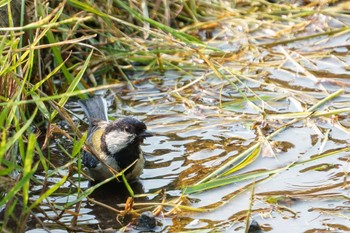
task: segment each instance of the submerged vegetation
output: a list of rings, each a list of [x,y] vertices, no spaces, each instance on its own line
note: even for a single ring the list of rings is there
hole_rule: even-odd
[[[0,226],[2,232],[23,232],[37,228],[45,230],[62,229],[73,232],[103,231],[108,228],[130,230],[140,214],[149,210],[164,219],[176,216],[171,223],[162,223],[158,230],[170,231],[203,230],[222,231],[243,222],[236,229],[248,232],[252,216],[259,215],[265,217],[274,211],[291,215],[294,219],[298,214],[287,205],[296,200],[310,200],[341,201],[336,208],[313,208],[314,211],[349,221],[347,202],[349,147],[349,72],[350,4],[346,1],[214,1],[199,0],[177,1],[90,1],[86,0],[46,1],[39,0],[33,2],[17,0],[10,3],[18,5],[11,8],[8,1],[1,1],[0,6],[10,12],[2,21],[1,33],[0,78],[0,136]],[[84,98],[94,92],[108,90],[119,105],[117,114],[129,114],[121,99],[130,104],[137,102],[143,117],[154,131],[174,142],[174,153],[185,147],[184,162],[176,168],[179,172],[170,185],[152,189],[149,193],[137,192],[135,186],[127,184],[126,197],[120,209],[91,197],[103,184],[89,186],[80,159],[86,137],[80,125],[81,120],[74,104],[78,98]],[[275,190],[258,189],[260,183],[268,183],[275,178],[287,179],[294,176],[306,181],[313,172],[333,170],[327,177],[334,182],[304,186]],[[88,202],[114,213],[111,224],[79,223],[79,218],[84,217],[84,206]],[[206,217],[189,218],[192,214],[219,211],[225,208],[243,193],[248,193],[248,205],[225,219]],[[345,224],[322,223],[311,226],[317,229],[326,224],[326,229],[348,230]],[[165,139],[160,136],[152,151],[163,157],[169,148],[157,149]],[[213,190],[219,192],[216,200],[204,200],[200,196]],[[198,139],[200,133],[209,140]],[[152,112],[144,106],[152,106]]]

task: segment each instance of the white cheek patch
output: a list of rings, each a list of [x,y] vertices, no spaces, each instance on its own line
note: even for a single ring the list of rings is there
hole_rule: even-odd
[[[135,137],[135,136],[131,134],[126,132],[117,131],[113,131],[106,134],[105,139],[107,147],[109,152],[113,154],[118,152],[127,146]]]

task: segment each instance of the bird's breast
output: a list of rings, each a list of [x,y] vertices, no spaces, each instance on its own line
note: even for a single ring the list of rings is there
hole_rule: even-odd
[[[88,169],[89,173],[89,174],[93,179],[98,181],[102,181],[109,178],[113,175],[108,168],[101,163],[99,163],[96,167]],[[133,166],[129,168],[129,170],[125,172],[126,178],[128,180],[135,180],[142,174],[144,166],[145,161],[142,153],[140,153],[140,155],[138,159],[134,165]],[[119,166],[117,161],[112,157],[110,156],[106,156],[106,157],[103,161],[111,167],[117,172],[119,172],[122,170]]]

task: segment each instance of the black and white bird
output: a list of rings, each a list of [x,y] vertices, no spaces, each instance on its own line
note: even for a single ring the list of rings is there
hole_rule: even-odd
[[[88,152],[84,152],[82,159],[82,163],[87,167],[90,176],[96,181],[102,181],[109,178],[113,175],[108,168],[99,161],[100,159],[118,172],[129,167],[132,163],[133,164],[124,174],[128,180],[136,180],[142,173],[145,160],[140,146],[146,137],[152,136],[152,134],[148,132],[145,124],[137,119],[130,117],[121,118],[114,121],[109,121],[107,114],[107,104],[105,99],[99,95],[85,100],[80,100],[79,103],[88,118],[89,124],[87,139],[90,145],[96,150],[98,159],[95,156]]]

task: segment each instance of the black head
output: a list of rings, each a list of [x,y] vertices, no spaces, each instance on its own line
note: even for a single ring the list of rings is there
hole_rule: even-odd
[[[147,127],[144,123],[134,118],[129,117],[125,117],[109,123],[106,127],[104,133],[102,137],[102,150],[107,151],[108,154],[115,154],[129,146],[134,147],[138,147],[143,141],[145,137],[153,136],[148,132],[146,131]]]
[[[118,130],[122,131],[138,136],[136,137],[144,138],[152,135],[146,131],[147,129],[146,125],[142,122],[134,118],[130,117],[126,117],[117,120],[113,122],[114,127],[120,129]]]

